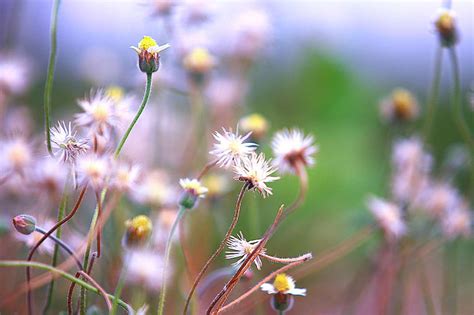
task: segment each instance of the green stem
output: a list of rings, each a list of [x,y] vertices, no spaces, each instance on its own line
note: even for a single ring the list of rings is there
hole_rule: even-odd
[[[57,222],[60,222],[64,218],[65,210],[67,206],[67,201],[68,197],[65,189],[60,203],[57,218]],[[52,299],[54,287],[54,279],[52,279],[49,286],[47,296],[46,303],[43,309],[43,314],[46,314],[52,302]],[[54,268],[57,264],[57,261],[59,253],[59,244],[57,243],[54,248],[53,256],[51,264]],[[61,239],[62,227],[58,227],[56,234],[56,238],[59,240]]]
[[[466,145],[470,147],[471,151],[474,151],[474,139],[469,128],[466,123],[464,119],[461,98],[461,91],[460,76],[459,65],[455,48],[451,47],[449,50],[454,86],[453,102],[454,110],[454,116],[456,124],[459,130],[465,141]]]
[[[137,122],[143,111],[149,99],[151,93],[152,81],[152,73],[147,73],[147,76],[145,92],[143,97],[142,102],[137,113],[120,141],[118,146],[114,154],[114,157],[117,158],[121,152],[122,148],[126,141],[131,131]]]
[[[165,252],[164,264],[162,274],[162,288],[160,294],[158,310],[157,314],[162,315],[164,310],[164,306],[166,294],[166,273],[170,255],[172,240],[174,234],[179,222],[183,216],[187,209],[181,206],[180,207],[177,216],[172,226],[167,240]]]
[[[114,295],[115,297],[113,301],[112,309],[110,313],[111,315],[115,315],[117,311],[118,302],[123,288],[124,287],[127,270],[128,263],[130,259],[129,255],[133,255],[132,251],[131,253],[125,255],[125,257],[120,275]]]
[[[54,0],[52,11],[51,20],[50,35],[51,41],[46,83],[44,93],[44,104],[45,126],[47,148],[49,153],[52,154],[51,139],[50,129],[51,127],[51,96],[53,84],[57,51],[57,25],[58,13],[61,0]]]
[[[442,66],[442,62],[443,48],[440,44],[437,48],[435,58],[435,67],[434,74],[430,90],[430,93],[427,110],[426,117],[424,124],[423,133],[426,142],[428,139],[431,131],[431,127],[435,118],[436,107],[438,102],[439,91]]]
[[[75,283],[86,289],[95,293],[99,295],[100,293],[98,289],[84,281],[60,269],[58,269],[49,265],[37,262],[32,262],[13,260],[0,260],[0,267],[32,267],[49,271]],[[119,299],[118,304],[128,311],[132,310],[131,306]],[[115,298],[113,295],[107,294],[111,298]]]

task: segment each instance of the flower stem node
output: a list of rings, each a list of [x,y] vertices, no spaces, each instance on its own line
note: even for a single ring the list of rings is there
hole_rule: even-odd
[[[171,46],[169,44],[159,45],[157,43],[154,39],[149,36],[144,36],[140,42],[139,41],[138,47],[132,46],[130,47],[137,52],[139,58],[138,65],[140,70],[145,73],[150,74],[159,70],[159,63],[160,53]]]
[[[435,20],[435,26],[442,45],[448,47],[452,46],[457,43],[458,39],[458,33],[456,25],[456,16],[454,10],[443,9],[439,9],[437,16]]]
[[[197,206],[197,202],[199,198],[204,198],[208,190],[206,187],[201,184],[199,180],[186,178],[179,181],[179,182],[184,191],[179,201],[179,205],[187,209],[191,209]]]
[[[152,232],[152,223],[149,217],[143,215],[139,215],[130,220],[125,221],[126,228],[126,232],[124,236],[123,243],[125,247],[133,248],[140,247],[146,244],[150,237]]]
[[[36,220],[33,216],[24,214],[16,216],[15,216],[12,221],[15,228],[19,233],[26,235],[28,235],[32,233],[36,230]]]

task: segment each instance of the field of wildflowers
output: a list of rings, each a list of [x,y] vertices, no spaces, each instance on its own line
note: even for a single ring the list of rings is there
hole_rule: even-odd
[[[424,23],[435,48],[429,57],[430,72],[421,74],[430,83],[423,94],[409,82],[388,87],[370,82],[344,62],[318,47],[305,47],[296,58],[275,43],[283,32],[277,13],[278,1],[176,1],[170,0],[101,2],[94,4],[117,15],[111,25],[140,12],[148,30],[130,43],[122,33],[105,39],[100,27],[87,34],[88,26],[62,16],[64,6],[90,6],[93,1],[65,0],[3,0],[0,4],[0,222],[0,314],[383,314],[474,315],[474,244],[472,240],[474,188],[474,90],[461,71],[473,75],[472,69],[465,69],[459,53],[464,33],[451,1],[443,2]],[[21,18],[31,8],[50,14],[49,33]],[[48,54],[36,54],[18,42],[20,30],[33,42],[39,37]],[[72,44],[60,29],[74,27],[85,30]],[[91,47],[95,37],[112,43],[109,49]],[[409,77],[416,69],[398,67]],[[468,55],[473,56],[472,38],[468,38]],[[119,11],[122,5],[133,9]]]

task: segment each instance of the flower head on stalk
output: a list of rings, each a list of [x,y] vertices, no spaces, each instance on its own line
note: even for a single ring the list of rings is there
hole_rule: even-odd
[[[380,104],[380,114],[383,120],[390,122],[399,122],[412,121],[416,119],[419,115],[420,110],[419,105],[415,97],[412,93],[405,89],[401,88],[397,88],[387,97],[382,100]]]
[[[179,180],[179,185],[183,188],[184,192],[180,199],[179,204],[187,209],[191,209],[195,207],[199,198],[204,198],[208,190],[206,187],[201,184],[199,180],[195,179],[184,178]]]
[[[283,273],[281,273],[276,275],[273,283],[266,283],[261,286],[261,290],[273,296],[272,302],[272,306],[275,310],[280,311],[288,311],[292,307],[293,303],[292,296],[306,296],[306,289],[296,288],[295,282],[293,278]]]
[[[81,139],[77,137],[77,132],[73,128],[70,121],[66,126],[66,122],[58,122],[57,125],[51,128],[51,139],[53,151],[53,154],[57,157],[63,162],[68,163],[74,163],[78,155],[85,153],[89,148],[87,139]]]
[[[125,221],[126,231],[123,240],[123,245],[127,248],[134,248],[143,246],[147,243],[151,235],[153,226],[150,218],[144,215],[139,215],[130,220]]]
[[[472,224],[472,216],[470,210],[466,208],[466,205],[460,205],[459,207],[451,209],[450,211],[447,211],[445,215],[442,219],[442,228],[444,233],[447,238],[452,239],[461,236],[468,238],[471,234]]]
[[[211,55],[207,49],[203,47],[196,47],[189,52],[183,59],[183,64],[185,68],[189,73],[192,79],[197,83],[202,83],[205,77],[211,70],[216,64],[215,58]]]
[[[227,168],[239,162],[243,158],[256,150],[257,144],[248,142],[244,142],[250,137],[251,133],[250,132],[243,136],[239,134],[237,130],[234,134],[231,129],[227,130],[223,128],[221,133],[216,131],[213,135],[216,142],[213,147],[213,151],[208,152],[217,158],[217,164],[218,166]]]
[[[290,130],[284,130],[276,133],[272,141],[272,148],[275,156],[274,165],[278,166],[281,173],[289,172],[296,173],[297,171],[298,164],[306,166],[310,166],[314,164],[314,159],[312,155],[318,151],[318,147],[313,144],[314,140],[313,136],[309,135],[305,136],[302,131],[295,129]]]
[[[406,233],[406,226],[403,220],[402,215],[402,210],[395,204],[387,201],[380,198],[374,197],[370,197],[368,201],[368,205],[369,209],[375,217],[384,231],[388,239],[397,239]]]
[[[137,189],[138,183],[138,178],[140,174],[140,167],[137,165],[132,165],[120,162],[116,166],[113,175],[111,179],[111,186],[120,191],[125,192],[129,192],[133,191]]]
[[[36,230],[36,225],[37,223],[35,217],[34,217],[30,215],[23,214],[21,215],[16,216],[12,219],[13,225],[18,232],[24,235],[28,235],[32,233]]]
[[[26,169],[30,166],[33,161],[33,151],[30,143],[27,142],[23,137],[17,136],[18,137],[11,138],[4,141],[0,141],[0,174],[7,174],[11,172],[24,173]]]
[[[98,191],[106,187],[107,183],[109,167],[110,167],[110,158],[103,156],[98,156],[94,154],[88,154],[80,157],[77,161],[77,170],[78,182],[83,185],[89,184],[97,191]]]
[[[241,231],[237,236],[237,237],[231,235],[227,242],[227,245],[229,249],[226,253],[225,259],[231,259],[238,258],[240,259],[232,264],[232,266],[239,267],[253,251],[261,240],[257,240],[247,241],[243,235]],[[262,265],[262,261],[258,255],[254,262],[257,269],[260,270]],[[265,251],[263,248],[261,252]]]
[[[269,176],[276,171],[276,168],[270,165],[271,160],[266,161],[263,153],[257,154],[252,152],[251,155],[243,158],[234,166],[234,171],[236,175],[235,179],[242,181],[247,182],[249,189],[254,189],[260,192],[264,198],[267,196],[272,194],[272,189],[265,184],[268,182],[272,182],[279,179],[278,177]]]
[[[239,122],[239,126],[244,133],[251,133],[251,138],[256,140],[260,140],[264,138],[269,128],[269,124],[267,119],[258,113],[254,113],[249,115],[242,117]]]
[[[158,71],[159,65],[160,53],[171,46],[169,44],[165,44],[161,46],[157,44],[157,43],[152,37],[148,36],[144,36],[140,42],[138,43],[138,47],[132,46],[131,47],[138,55],[138,65],[140,70],[145,73],[150,74],[154,72]]]
[[[440,41],[443,46],[449,47],[457,43],[458,39],[458,32],[456,22],[456,14],[452,9],[441,8],[437,11],[434,23]]]
[[[79,126],[90,127],[90,134],[106,134],[113,128],[119,126],[121,122],[113,101],[110,97],[106,95],[103,91],[100,90],[94,93],[91,93],[90,97],[78,101],[79,106],[83,109],[84,112],[75,115],[75,123]]]

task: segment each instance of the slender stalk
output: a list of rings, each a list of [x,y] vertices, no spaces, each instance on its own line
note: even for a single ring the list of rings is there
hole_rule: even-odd
[[[143,111],[149,99],[151,93],[152,85],[152,73],[147,73],[145,92],[143,97],[142,102],[133,120],[126,131],[119,143],[117,148],[116,149],[114,155],[116,159],[119,155],[129,135],[137,122]]]
[[[436,109],[438,101],[440,82],[441,77],[442,63],[443,47],[439,44],[436,51],[435,58],[435,64],[434,73],[431,85],[430,92],[426,116],[423,128],[423,134],[426,142],[428,139],[430,134],[433,121],[435,117]]]
[[[98,228],[97,231],[96,239],[97,249],[97,257],[98,259],[101,255],[101,232],[102,228]],[[98,221],[101,219],[102,207],[102,202],[101,197],[98,192],[96,192],[97,208],[97,219]]]
[[[198,180],[202,179],[203,176],[216,165],[218,160],[214,160],[214,161],[209,162],[206,164],[198,175],[197,178]]]
[[[53,267],[49,265],[37,262],[12,260],[0,260],[0,267],[31,267],[46,270],[62,277],[79,285],[84,288],[97,294],[100,294],[99,290],[93,286],[82,280],[60,269]],[[122,300],[119,300],[119,305],[129,312],[134,309]],[[109,298],[114,298],[114,295],[107,294]]]
[[[128,263],[130,260],[128,256],[134,254],[131,252],[128,254],[126,254],[124,260],[119,278],[114,294],[115,298],[114,298],[112,307],[110,313],[111,315],[115,315],[117,311],[118,302],[125,283],[125,280],[127,272]]]
[[[471,151],[474,151],[474,139],[468,126],[464,118],[461,97],[460,73],[458,60],[455,48],[451,47],[449,50],[449,56],[450,56],[452,72],[454,84],[453,89],[454,87],[453,96],[454,116],[456,125],[464,139],[467,146],[469,146]]]
[[[249,290],[244,293],[240,297],[226,305],[219,312],[224,312],[235,306],[247,298],[252,294],[260,289],[260,286],[274,278],[277,274],[286,272],[286,271],[303,263],[311,259],[312,259],[312,255],[309,253],[299,257],[299,260],[296,260],[286,265],[271,273],[259,282]]]
[[[183,314],[186,315],[190,302],[195,291],[200,281],[211,264],[215,259],[222,251],[224,249],[225,245],[232,233],[237,223],[238,219],[240,215],[240,211],[244,195],[248,188],[248,183],[246,182],[242,187],[238,196],[234,213],[232,221],[223,239],[216,250],[213,254],[207,261],[200,271],[194,282],[192,287],[187,297],[184,309]]]
[[[53,84],[55,67],[57,51],[57,25],[58,13],[61,0],[54,0],[52,11],[50,26],[50,37],[51,41],[46,83],[44,93],[44,108],[45,124],[46,140],[48,152],[52,155],[51,138],[50,130],[51,124],[51,96]]]
[[[108,296],[104,289],[88,274],[85,272],[81,270],[79,273],[81,275],[94,285],[99,291],[102,296],[103,296],[106,303],[107,307],[109,311],[110,312],[112,308],[112,305]],[[114,301],[118,299],[117,298],[115,295]]]
[[[419,262],[420,260],[419,265],[418,270],[419,268],[420,284],[422,289],[423,299],[424,300],[426,313],[429,315],[436,315],[436,309],[432,296],[429,280],[426,274],[425,265],[423,261],[423,258],[420,257]]]
[[[88,186],[84,186],[84,187],[81,191],[77,201],[74,207],[69,214],[65,218],[54,225],[50,230],[46,232],[43,236],[35,245],[30,251],[27,260],[30,261],[36,251],[43,242],[62,225],[68,221],[72,218],[79,208],[84,196]],[[32,305],[32,298],[30,288],[31,270],[28,266],[26,269],[27,285],[28,288],[27,293],[27,297],[28,311],[30,315],[33,314]]]
[[[165,251],[164,264],[162,274],[162,288],[160,294],[159,305],[157,314],[162,315],[164,310],[164,306],[166,295],[166,275],[167,267],[169,262],[172,240],[173,236],[178,226],[180,221],[187,209],[181,206],[180,207],[177,216],[170,230],[167,241]]]
[[[80,270],[83,270],[82,264],[75,254],[73,250],[64,242],[60,239],[53,235],[49,235],[49,239],[53,240],[56,243],[55,246],[61,247],[64,251],[74,258],[75,261],[77,265]],[[36,227],[36,231],[44,235],[48,232],[40,227]],[[51,266],[55,266],[57,262],[55,261],[53,265]]]
[[[290,258],[282,258],[269,255],[262,252],[258,255],[269,260],[273,262],[279,263],[286,264],[297,262],[303,260],[308,260],[308,255],[311,256],[311,254],[310,253],[302,255],[298,257]]]
[[[61,221],[64,217],[65,209],[67,206],[67,199],[66,187],[65,187],[58,211],[57,222]],[[43,314],[47,313],[52,302],[52,298],[54,289],[54,279],[52,279],[49,286],[47,295],[46,302],[43,309]],[[54,268],[57,265],[57,261],[59,253],[59,245],[57,241],[54,248],[53,256],[51,264]],[[60,241],[61,235],[62,229],[63,228],[59,227],[56,233],[56,238]],[[82,268],[82,264],[79,264],[81,267]]]

